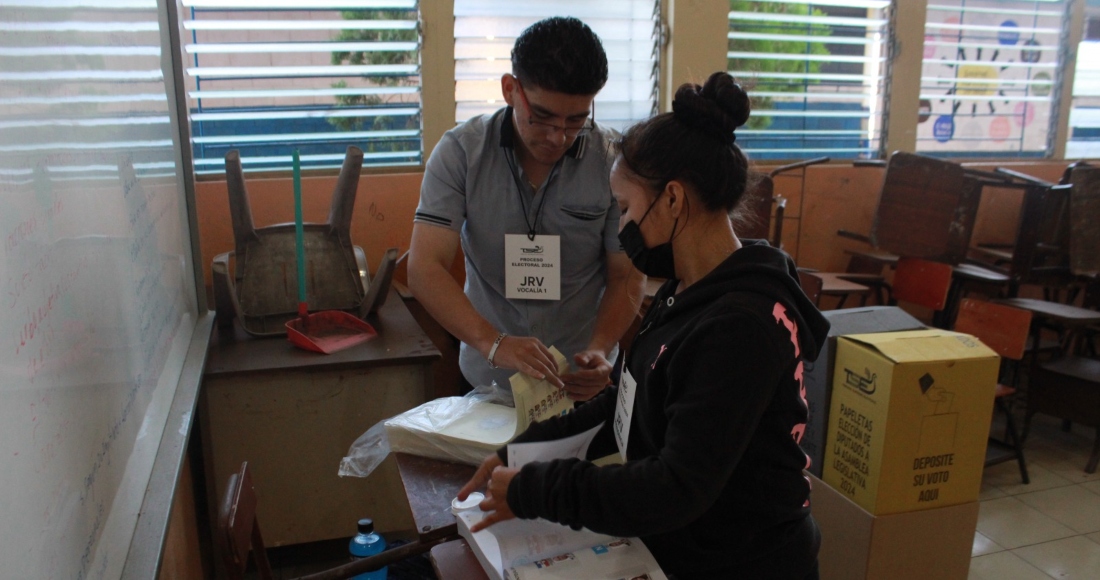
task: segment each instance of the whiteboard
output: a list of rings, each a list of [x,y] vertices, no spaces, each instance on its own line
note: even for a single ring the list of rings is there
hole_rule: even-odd
[[[154,0],[0,0],[0,522],[0,578],[113,578],[121,576],[163,436],[190,428],[189,419],[169,425],[169,416],[196,328],[206,309],[198,296],[188,198],[190,185],[176,114],[175,77],[166,25],[168,8]]]

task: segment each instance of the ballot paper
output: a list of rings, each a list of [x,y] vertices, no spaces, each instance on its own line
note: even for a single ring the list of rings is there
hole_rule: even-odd
[[[588,448],[596,434],[603,427],[604,421],[600,424],[584,432],[568,437],[556,440],[524,443],[513,443],[508,446],[508,467],[520,468],[527,463],[537,461],[547,461],[564,458],[572,458],[585,459]]]
[[[577,530],[542,519],[530,520],[512,519],[497,523],[476,533],[471,533],[470,528],[486,516],[480,509],[459,512],[456,518],[460,535],[465,538],[480,563],[491,580],[561,580],[582,578],[594,580],[667,580],[656,561],[640,539],[634,538],[622,538],[596,533],[586,529]]]
[[[445,397],[434,400],[383,422],[391,452],[401,452],[476,465],[480,464],[488,454],[505,445],[535,422],[572,411],[573,404],[564,391],[544,380],[538,380],[518,372],[510,378],[515,404],[515,408],[470,397]],[[561,352],[551,345],[550,351],[558,365],[559,373],[567,372],[568,364]]]

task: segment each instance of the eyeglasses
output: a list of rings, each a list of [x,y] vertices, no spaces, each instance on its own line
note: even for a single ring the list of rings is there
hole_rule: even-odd
[[[529,125],[540,129],[547,132],[554,132],[559,131],[563,132],[566,137],[572,139],[586,134],[595,128],[594,123],[595,105],[593,101],[592,106],[592,115],[588,117],[579,123],[567,124],[564,126],[537,120],[529,115],[527,121]],[[532,112],[532,108],[526,96],[522,85],[518,83],[518,79],[516,79],[522,101],[529,113]]]

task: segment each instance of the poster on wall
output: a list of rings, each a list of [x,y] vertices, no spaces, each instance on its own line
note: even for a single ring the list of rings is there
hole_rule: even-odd
[[[949,0],[928,6],[923,61],[917,149],[921,152],[994,156],[1001,154],[1042,156],[1047,152],[1052,111],[1056,96],[1055,86],[1059,79],[1059,43],[1066,11],[1065,1],[1013,0]]]

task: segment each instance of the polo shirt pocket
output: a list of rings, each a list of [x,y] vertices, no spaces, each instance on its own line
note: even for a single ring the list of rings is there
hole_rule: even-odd
[[[604,218],[607,212],[607,208],[599,206],[589,206],[563,205],[562,210],[566,215],[585,221],[592,221]]]

